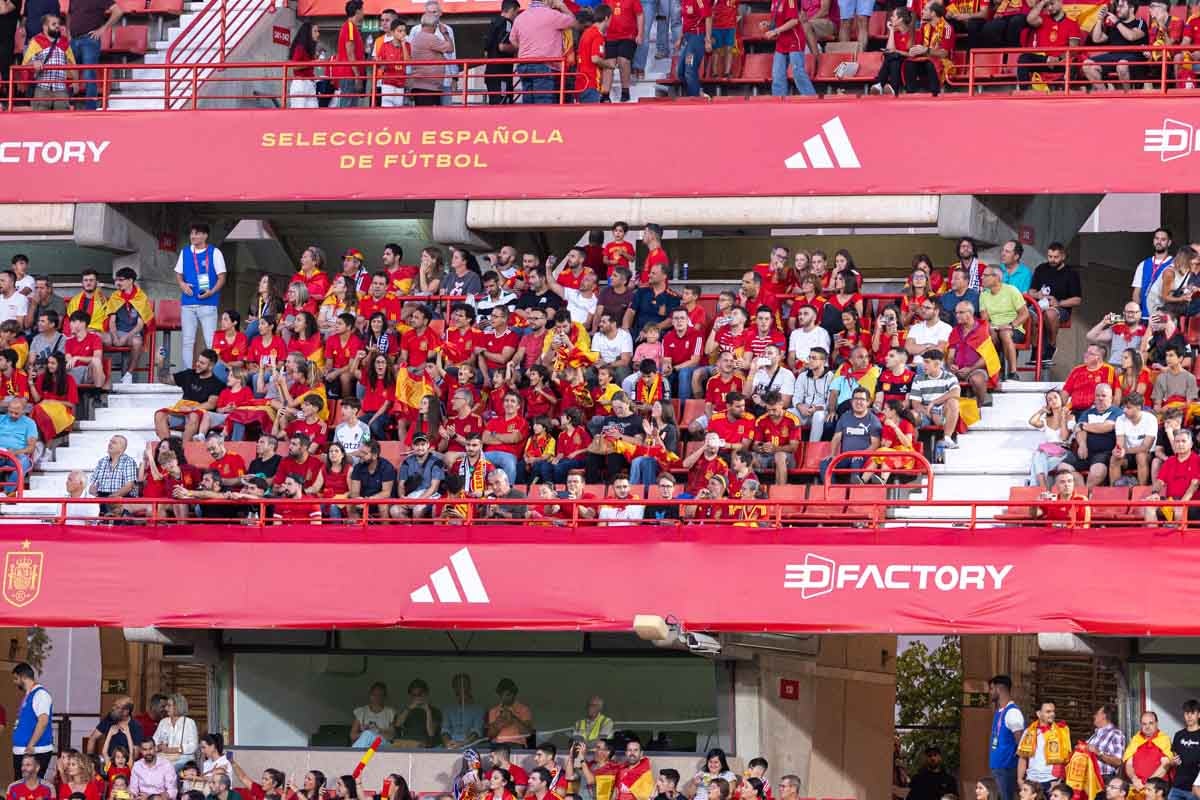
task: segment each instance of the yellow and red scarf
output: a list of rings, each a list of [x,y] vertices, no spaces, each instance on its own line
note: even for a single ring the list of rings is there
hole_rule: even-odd
[[[1071,750],[1069,728],[1065,723],[1058,721],[1051,725],[1043,725],[1036,722],[1028,727],[1024,733],[1017,748],[1017,755],[1027,759],[1033,756],[1036,750],[1038,734],[1043,734],[1045,743],[1044,752],[1046,763],[1050,765],[1061,765],[1066,764],[1070,756]]]

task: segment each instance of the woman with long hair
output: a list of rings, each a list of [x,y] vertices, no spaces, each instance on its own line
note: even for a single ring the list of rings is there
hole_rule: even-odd
[[[798,294],[792,298],[788,322],[790,330],[795,330],[798,326],[799,309],[811,307],[817,320],[821,320],[823,308],[827,301],[823,293],[820,279],[809,272],[798,279]]]
[[[1066,458],[1075,425],[1075,419],[1068,404],[1064,402],[1063,393],[1057,389],[1051,389],[1045,393],[1045,404],[1034,412],[1029,421],[1029,425],[1043,434],[1044,440],[1039,443],[1033,454],[1028,482],[1029,486],[1039,486],[1044,490],[1050,488],[1049,474]]]
[[[906,323],[902,320],[902,315],[895,305],[887,305],[878,315],[871,338],[871,344],[872,362],[883,368],[886,366],[886,358],[889,351],[894,348],[904,349],[906,338]]]
[[[364,342],[364,349],[369,360],[373,360],[373,354],[377,353],[385,356],[391,365],[400,349],[400,336],[396,333],[388,330],[387,318],[383,312],[375,312],[369,317]]]
[[[662,456],[649,454],[637,456],[631,460],[629,475],[631,484],[642,485],[647,497],[651,486],[657,480],[660,470],[667,466],[661,459],[667,453],[676,453],[679,437],[679,431],[670,402],[656,399],[651,405],[650,414],[643,422],[644,442],[646,447],[654,448],[656,455],[661,452]]]
[[[390,784],[390,790],[387,797],[381,800],[417,800],[412,792],[406,779],[401,775],[397,773],[392,773],[388,775],[387,780]]]
[[[919,268],[913,270],[904,288],[899,307],[901,319],[905,327],[913,324],[921,304],[928,298],[935,294],[931,286],[930,273],[923,269]]]
[[[338,779],[336,787],[336,795],[339,800],[358,800],[359,795],[356,779],[351,775],[343,775]]]
[[[287,340],[280,333],[280,316],[266,315],[258,319],[258,335],[249,341],[246,360],[246,367],[249,373],[249,384],[255,396],[260,398],[265,396],[276,371],[282,368],[287,355]]]
[[[993,777],[985,777],[977,780],[974,795],[975,800],[1001,800],[998,784]]]
[[[67,369],[64,355],[57,351],[48,354],[44,368],[30,385],[31,398],[34,404],[31,417],[37,426],[42,441],[48,444],[58,436],[72,428],[75,420],[75,412],[79,400],[76,382]]]
[[[364,367],[360,383],[365,390],[361,400],[360,419],[368,425],[374,438],[379,441],[387,440],[390,418],[389,413],[395,392],[395,376],[390,362],[384,354],[376,352]]]
[[[356,292],[351,287],[349,281],[344,274],[339,274],[333,278],[329,294],[324,299],[319,307],[318,320],[318,327],[324,337],[333,335],[338,317],[344,313],[355,314],[358,305]]]
[[[411,448],[414,436],[418,434],[424,434],[431,443],[439,440],[439,432],[443,419],[441,404],[436,396],[427,394],[420,399],[416,418],[409,424],[405,434],[405,445]]]
[[[1018,791],[1018,800],[1046,800],[1042,786],[1038,782],[1026,779],[1019,782]]]
[[[297,314],[291,327],[292,337],[288,344],[288,353],[299,353],[319,370],[324,368],[324,357],[323,340],[315,316],[306,310]]]
[[[509,771],[503,768],[495,767],[488,773],[486,800],[517,800],[516,787]]]
[[[344,448],[340,443],[333,441],[328,446],[326,453],[326,466],[324,470],[324,479],[323,496],[328,499],[344,499],[348,497],[349,491],[349,480],[352,464]],[[341,519],[347,516],[345,506],[328,505],[323,515],[332,519]]]
[[[878,452],[900,453],[917,451],[914,443],[918,435],[913,419],[900,400],[891,400],[884,405],[882,416],[882,432]],[[864,472],[864,482],[888,483],[894,470],[908,471],[914,468],[914,460],[910,458],[901,458],[893,456],[880,456],[871,458]]]
[[[710,784],[715,780],[722,779],[732,784],[738,777],[730,770],[725,752],[719,748],[712,748],[706,754],[703,769],[694,776],[683,788],[683,793],[693,800],[708,800]]]
[[[218,361],[213,367],[213,374],[219,381],[226,382],[230,370],[243,368],[249,351],[248,339],[240,330],[241,316],[237,311],[230,309],[221,313],[218,326],[219,330],[214,333],[211,346],[218,356]]]
[[[317,62],[317,47],[320,37],[319,27],[312,22],[304,22],[294,36],[290,57],[292,64],[289,68],[291,79],[288,85],[288,100],[287,104],[289,108],[318,108],[318,102],[314,69],[311,62]]]
[[[860,283],[857,273],[851,272],[836,273],[832,280],[833,292],[822,308],[819,324],[833,336],[844,329],[843,325],[842,312],[852,308],[860,319],[864,316],[864,302],[859,290]]]
[[[765,800],[766,796],[763,781],[758,778],[751,777],[743,780],[738,787],[738,796],[739,800]]]
[[[1134,392],[1141,394],[1144,399],[1149,401],[1155,380],[1155,376],[1153,372],[1145,367],[1141,353],[1132,348],[1128,348],[1122,352],[1121,366],[1118,372],[1118,390],[1115,396],[1123,398]]]
[[[245,318],[245,333],[248,340],[252,340],[259,335],[259,328],[258,323],[261,318],[278,316],[283,310],[284,302],[278,288],[275,276],[270,274],[262,274],[259,279],[254,298],[250,301]]]
[[[445,271],[443,252],[439,248],[431,246],[424,248],[421,252],[420,264],[418,270],[418,280],[414,294],[420,296],[438,295],[441,285],[442,277]]]
[[[324,773],[318,770],[313,770],[306,773],[302,783],[302,787],[298,788],[293,784],[289,784],[289,790],[304,800],[322,800],[327,780]]]

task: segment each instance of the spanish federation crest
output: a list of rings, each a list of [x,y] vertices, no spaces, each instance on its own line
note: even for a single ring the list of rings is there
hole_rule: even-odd
[[[34,601],[39,594],[42,580],[44,556],[43,552],[30,551],[31,542],[26,540],[21,543],[21,550],[5,552],[3,587],[2,595],[5,601],[14,607],[23,607]]]

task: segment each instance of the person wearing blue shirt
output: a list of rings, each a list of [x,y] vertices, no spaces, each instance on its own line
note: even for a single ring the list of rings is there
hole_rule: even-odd
[[[12,456],[0,456],[0,473],[5,481],[12,480],[7,477],[15,467],[14,458],[26,474],[32,469],[32,460],[38,440],[38,432],[36,424],[25,414],[27,402],[24,397],[16,396],[10,400],[6,414],[0,418],[0,448],[9,452]]]
[[[989,767],[999,789],[999,800],[1017,800],[1017,745],[1025,726],[1023,714],[1011,698],[1012,681],[1008,675],[996,675],[989,680],[989,694],[995,710],[993,716],[989,739]]]
[[[1023,244],[1014,240],[1009,240],[1003,245],[1000,258],[1003,270],[1003,283],[1014,286],[1022,295],[1029,291],[1032,281],[1032,270],[1021,261],[1023,254]]]
[[[470,677],[464,673],[458,673],[451,678],[451,686],[455,699],[454,703],[443,711],[441,739],[444,746],[449,749],[457,749],[470,744],[481,738],[484,730],[484,719],[482,707],[473,701]]]
[[[39,779],[45,776],[54,748],[53,730],[51,720],[53,713],[52,698],[48,690],[36,681],[34,670],[28,663],[20,662],[12,670],[14,683],[24,695],[19,708],[16,724],[12,734],[14,774],[19,775],[21,760],[27,754],[37,760]]]
[[[647,325],[653,325],[665,330],[670,324],[670,317],[673,310],[681,304],[681,297],[667,287],[668,277],[664,266],[656,263],[650,270],[648,285],[637,289],[634,293],[630,307],[626,310],[622,326],[637,338]]]
[[[979,291],[969,287],[969,276],[966,269],[959,267],[950,272],[950,288],[939,299],[943,318],[952,322],[955,320],[955,314],[958,303],[963,302],[970,302],[977,316],[979,312]]]
[[[180,252],[174,271],[181,294],[181,312],[182,363],[191,363],[194,357],[196,328],[200,327],[204,343],[201,349],[210,348],[217,329],[221,291],[226,281],[226,265],[221,251],[209,243],[210,227],[205,223],[196,222],[190,226],[189,235],[190,242],[189,247]],[[322,298],[316,298],[319,303]]]

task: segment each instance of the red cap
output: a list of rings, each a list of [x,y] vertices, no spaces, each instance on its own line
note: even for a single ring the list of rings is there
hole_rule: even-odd
[[[343,258],[354,258],[364,263],[366,259],[361,251],[355,248],[350,248],[344,253]]]

